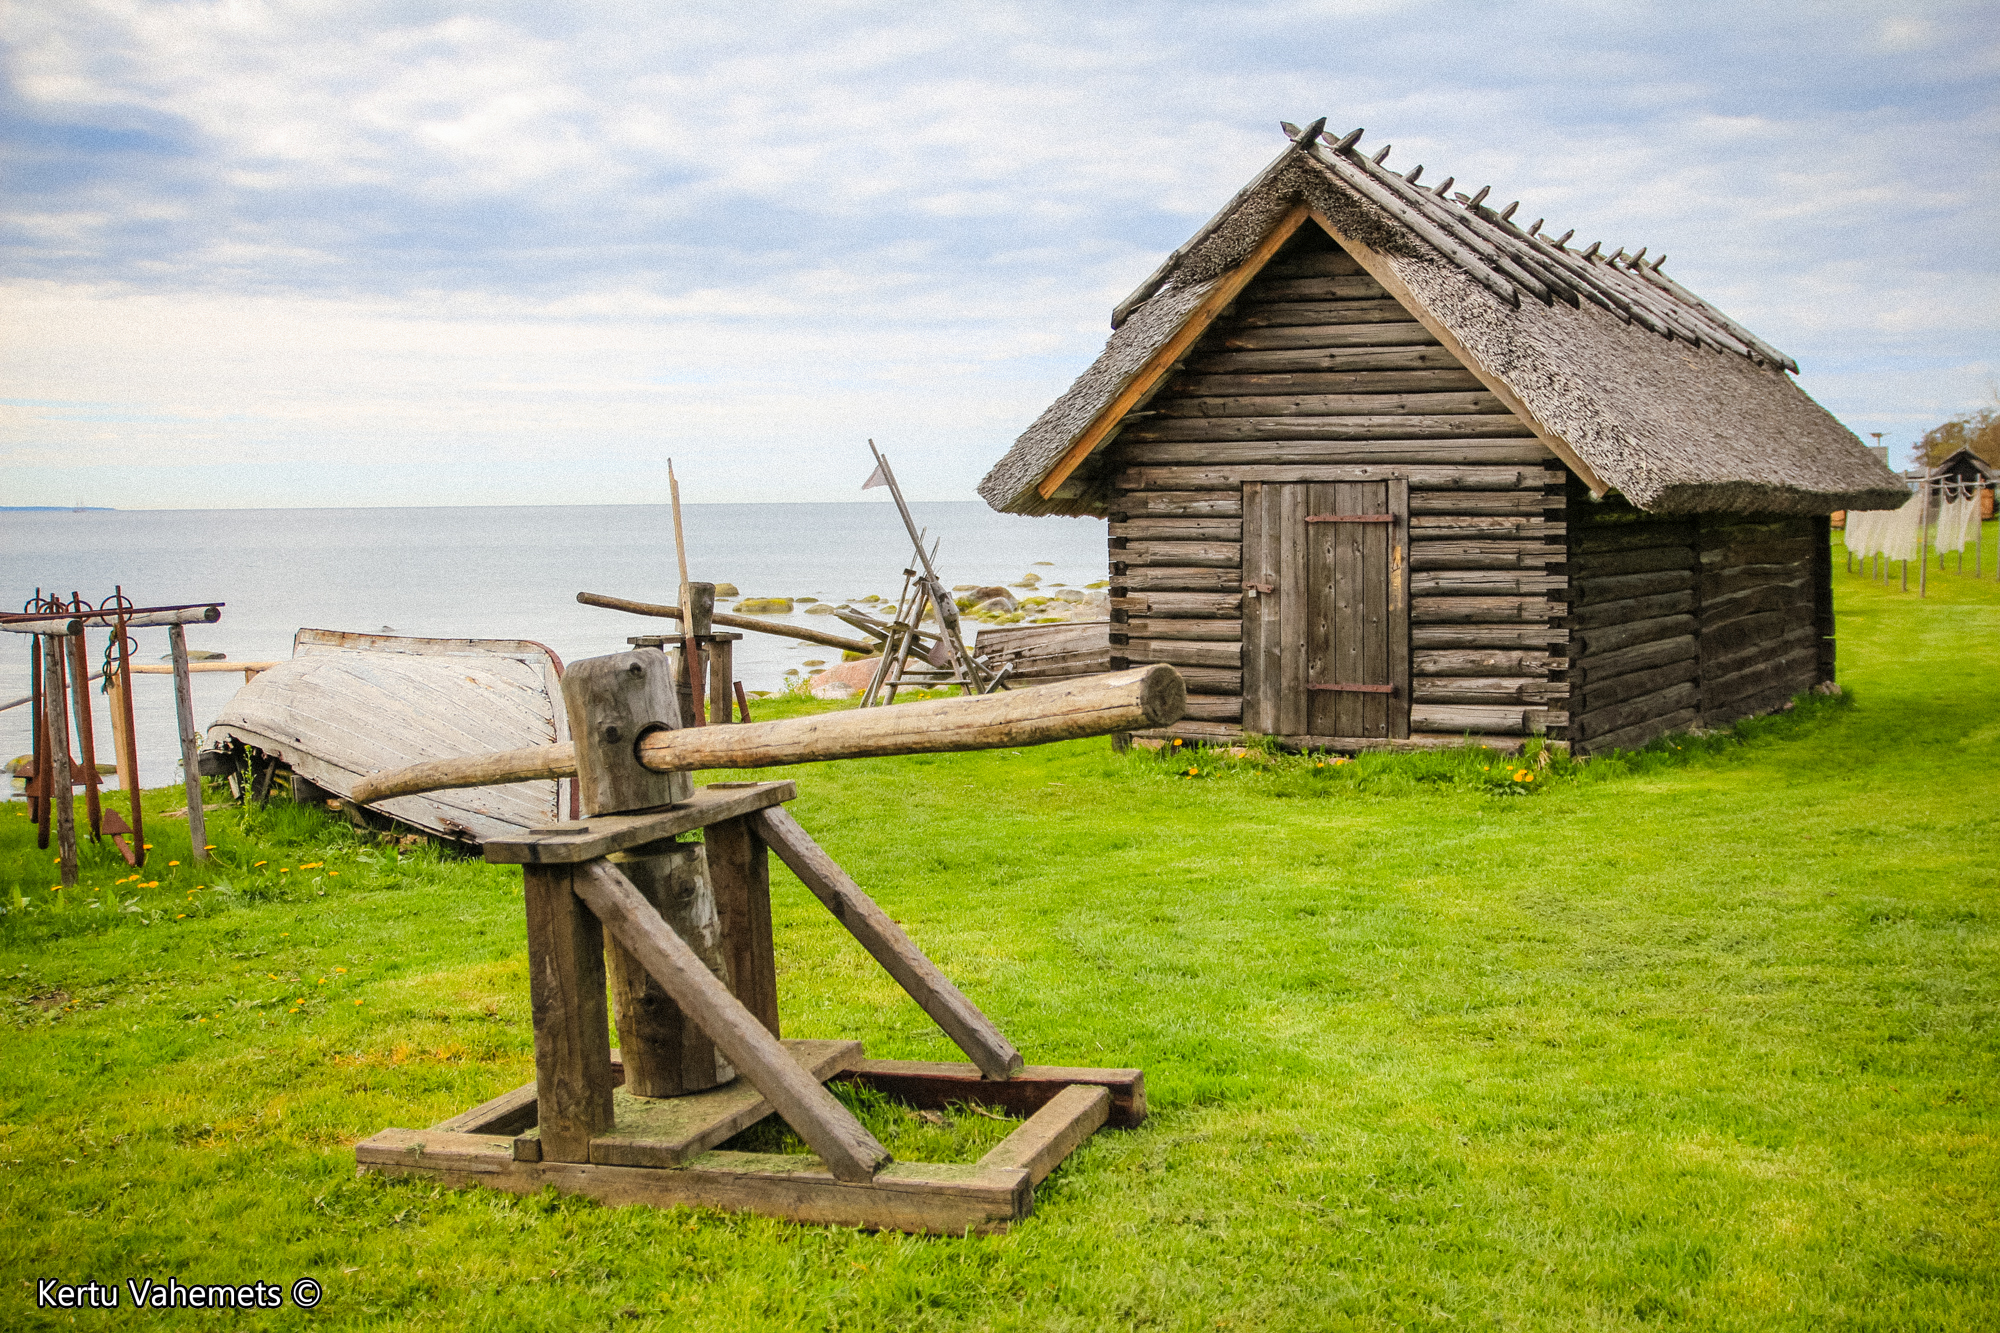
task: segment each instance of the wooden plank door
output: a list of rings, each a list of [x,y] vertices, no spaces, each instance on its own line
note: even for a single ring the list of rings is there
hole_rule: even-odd
[[[1333,483],[1256,483],[1244,485],[1243,575],[1244,725],[1247,731],[1279,736],[1402,739],[1409,735],[1409,613],[1407,481],[1394,480]]]

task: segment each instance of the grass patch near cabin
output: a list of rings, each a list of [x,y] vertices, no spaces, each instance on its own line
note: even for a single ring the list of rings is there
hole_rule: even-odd
[[[2,1323],[18,1328],[120,1325],[133,1311],[37,1312],[33,1279],[323,1282],[320,1309],[227,1316],[228,1327],[797,1329],[1990,1328],[2000,1319],[1996,1013],[2000,1013],[2000,587],[1934,571],[1928,601],[1836,572],[1846,698],[1621,759],[1534,767],[1473,753],[1330,764],[1111,753],[1107,742],[794,768],[798,818],[1037,1062],[1143,1066],[1154,1116],[1139,1130],[1100,1132],[1041,1188],[1036,1216],[1005,1237],[918,1238],[354,1177],[351,1144],[386,1125],[425,1126],[532,1077],[518,870],[369,844],[316,812],[283,807],[212,815],[218,865],[194,869],[183,823],[151,819],[152,860],[140,881],[107,849],[87,851],[83,892],[60,893],[18,807],[1,818],[0,1207],[9,1221]],[[776,928],[788,1036],[861,1036],[874,1055],[953,1059],[952,1049],[798,884],[774,868]],[[1005,1125],[862,1108],[899,1155],[976,1155]],[[214,1315],[152,1313],[166,1326],[217,1327]],[[761,718],[820,706],[764,700]]]

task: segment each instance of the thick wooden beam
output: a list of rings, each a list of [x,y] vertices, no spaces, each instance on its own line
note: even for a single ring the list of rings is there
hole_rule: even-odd
[[[908,937],[906,933],[857,885],[785,810],[773,808],[754,817],[758,832],[793,872],[989,1079],[1006,1080],[1023,1067],[1024,1061],[1017,1049]]]
[[[599,921],[576,896],[573,871],[566,867],[527,867],[524,878],[530,989],[539,1108],[538,1119],[544,1154],[553,1161],[588,1162],[590,1138],[613,1125],[611,1070],[604,941]]]
[[[1037,1185],[1086,1138],[1107,1121],[1111,1105],[1111,1093],[1103,1086],[1073,1085],[1066,1088],[979,1160],[978,1166],[985,1169],[1012,1168],[1025,1170]]]
[[[751,817],[744,815],[706,825],[703,835],[711,886],[722,928],[722,940],[728,956],[731,987],[738,1000],[777,1038],[780,1034],[767,849]]]
[[[737,1000],[616,867],[599,860],[575,870],[573,888],[611,935],[658,980],[684,1011],[707,1033],[731,1064],[768,1098],[787,1123],[809,1144],[839,1181],[866,1181],[891,1160],[889,1152],[824,1087],[799,1066],[757,1018]]]

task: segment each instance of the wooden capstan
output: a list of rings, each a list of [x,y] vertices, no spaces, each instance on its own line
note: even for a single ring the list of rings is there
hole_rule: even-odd
[[[714,759],[717,744],[741,741],[740,767],[831,757],[995,747],[1161,725],[1179,718],[1185,691],[1174,669],[1162,665],[1035,691],[684,733],[674,654],[640,650],[574,663],[562,681],[575,752],[546,760],[576,772],[584,817],[485,845],[486,860],[523,866],[536,1081],[426,1130],[385,1129],[356,1147],[360,1170],[533,1192],[547,1185],[611,1202],[732,1208],[807,1222],[938,1232],[1001,1230],[1031,1212],[1034,1186],[1098,1126],[1137,1124],[1146,1114],[1141,1070],[1028,1067],[1014,1046],[782,807],[797,794],[791,781],[690,785],[686,770]],[[866,1059],[859,1041],[781,1038],[766,854],[772,850],[965,1053],[967,1064]],[[982,1103],[1028,1119],[975,1165],[899,1163],[823,1084],[833,1078],[862,1082],[916,1106]],[[802,1137],[814,1156],[717,1151],[717,1145],[774,1112]],[[448,786],[493,772],[493,761],[474,757],[374,777],[381,789]],[[704,743],[678,747],[675,731]]]

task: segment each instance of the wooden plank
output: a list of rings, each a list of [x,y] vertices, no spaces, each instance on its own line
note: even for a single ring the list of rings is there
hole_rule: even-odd
[[[1545,708],[1496,705],[1412,704],[1410,722],[1412,732],[1532,734],[1545,730],[1547,725],[1562,725],[1566,715]]]
[[[1572,574],[1580,580],[1594,580],[1620,575],[1631,575],[1668,570],[1691,571],[1697,567],[1696,554],[1691,546],[1659,546],[1627,549],[1611,552],[1571,555],[1569,563]]]
[[[1698,708],[1686,707],[1667,714],[1645,719],[1628,727],[1588,740],[1587,747],[1572,745],[1592,755],[1603,754],[1615,750],[1636,749],[1661,736],[1686,729],[1696,724],[1700,716]]]
[[[571,884],[608,932],[658,979],[684,1011],[709,1035],[731,1064],[771,1101],[781,1117],[811,1146],[838,1180],[868,1181],[891,1157],[856,1119],[815,1080],[802,1071],[758,1019],[734,998],[613,865],[597,860],[575,870]],[[545,1109],[542,1127],[546,1152],[547,1116]]]
[[[202,732],[194,719],[188,656],[183,623],[173,623],[167,627],[174,674],[174,692],[191,842],[191,860],[204,864],[212,859],[206,849],[205,817],[198,760]],[[73,835],[73,807],[67,777],[63,777],[57,804],[63,829],[63,848],[62,880],[66,886],[75,883],[75,855]],[[74,688],[80,694],[87,690],[87,681],[77,681]],[[49,652],[59,652],[53,639],[48,640]],[[57,695],[53,706],[60,712],[61,698]],[[57,748],[66,752],[67,741]]]
[[[1103,1087],[1111,1096],[1107,1123],[1120,1128],[1134,1128],[1146,1119],[1147,1107],[1143,1071],[1133,1068],[1026,1066],[1004,1083],[986,1079],[970,1064],[904,1060],[866,1059],[843,1077],[848,1080],[867,1084],[895,1100],[920,1108],[937,1109],[956,1103],[969,1103],[1007,1112],[1016,1116],[1032,1116],[1070,1086]]]
[[[1128,595],[1114,588],[1114,595],[1108,600],[1112,610],[1134,615],[1168,618],[1208,619],[1231,618],[1242,615],[1244,598],[1239,589],[1223,593],[1186,593],[1155,591],[1142,591]]]
[[[1400,346],[1305,347],[1279,350],[1210,352],[1205,349],[1186,361],[1187,372],[1196,374],[1352,372],[1366,371],[1463,370],[1455,358],[1445,349],[1432,343]]]
[[[1727,653],[1712,650],[1699,654],[1704,681],[1716,680],[1746,668],[1816,644],[1818,635],[1812,624],[1798,624],[1784,630],[1781,634],[1757,640]]]
[[[1158,347],[1120,392],[1098,412],[1036,488],[1043,499],[1049,499],[1085,459],[1098,449],[1123,422],[1126,415],[1144,401],[1301,224],[1306,214],[1303,206],[1295,205],[1239,264],[1214,281],[1214,285],[1171,336]]]
[[[1107,458],[1125,467],[1192,465],[1224,466],[1281,465],[1401,467],[1522,464],[1540,467],[1550,459],[1545,446],[1531,437],[1506,437],[1457,440],[1339,440],[1314,438],[1217,442],[1139,440],[1128,434],[1107,453]]]
[[[1342,420],[1392,417],[1418,420],[1473,415],[1499,416],[1511,421],[1490,393],[1482,391],[1226,396],[1163,396],[1155,401],[1154,410],[1162,418],[1316,418]]]
[[[1581,554],[1604,554],[1628,550],[1662,547],[1694,548],[1697,538],[1697,528],[1693,522],[1684,520],[1668,521],[1652,520],[1617,524],[1595,524],[1580,522],[1576,524],[1571,549]]]
[[[1494,539],[1517,539],[1557,543],[1554,548],[1560,554],[1564,549],[1560,542],[1568,528],[1562,521],[1551,521],[1539,512],[1519,515],[1435,515],[1413,516],[1410,527],[1412,542],[1425,544]]]
[[[1621,649],[1572,660],[1568,674],[1572,686],[1583,685],[1696,657],[1698,652],[1697,641],[1693,635],[1683,635],[1630,645]]]
[[[1107,512],[1114,521],[1136,519],[1142,516],[1164,516],[1188,518],[1224,518],[1241,517],[1242,509],[1238,492],[1147,492],[1114,494],[1107,502]]]
[[[1677,684],[1696,680],[1700,666],[1692,656],[1666,664],[1609,678],[1594,678],[1588,686],[1582,689],[1574,704],[1575,711],[1582,712],[1599,709],[1631,699],[1655,693]]]
[[[1262,373],[1206,374],[1187,372],[1177,377],[1163,398],[1212,398],[1347,394],[1370,396],[1393,394],[1455,392],[1484,394],[1476,377],[1456,366],[1442,369],[1286,372]]]
[[[1725,599],[1734,595],[1770,588],[1783,588],[1800,601],[1811,601],[1809,561],[1802,561],[1796,564],[1745,566],[1715,570],[1704,570],[1700,577],[1699,585],[1704,601]]]
[[[1785,617],[1780,611],[1748,616],[1718,624],[1702,624],[1700,632],[1701,655],[1705,661],[1723,657],[1775,639],[1786,630]]]
[[[635,815],[606,815],[578,821],[552,822],[517,836],[487,840],[481,850],[488,862],[515,864],[575,864],[673,836],[796,798],[796,785],[788,781],[712,784],[696,789],[687,801],[664,811]]]
[[[1545,651],[1503,648],[1475,648],[1471,649],[1424,650],[1413,653],[1412,672],[1417,678],[1434,677],[1547,676],[1551,669],[1563,670],[1564,659],[1551,657]]]
[[[1528,704],[1540,706],[1568,699],[1570,691],[1567,684],[1549,681],[1546,677],[1493,677],[1448,676],[1444,677],[1418,677],[1411,689],[1410,697],[1414,704]]]
[[[1129,567],[1155,566],[1174,567],[1205,567],[1237,569],[1241,562],[1241,543],[1233,541],[1157,540],[1153,541],[1130,541],[1115,554]]]
[[[1780,688],[1787,692],[1785,697],[1810,689],[1816,680],[1817,657],[1816,646],[1809,634],[1787,649],[1779,649],[1732,672],[1712,674],[1705,667],[1701,684],[1701,706],[1705,716],[1714,715],[1739,700]]]
[[[1317,590],[1312,581],[1311,534],[1303,519],[1310,510],[1310,487],[1300,485],[1266,486],[1273,498],[1271,546],[1276,565],[1278,661],[1275,711],[1271,715],[1273,734],[1288,735],[1306,731],[1312,703],[1305,687],[1311,678],[1310,647]]]
[[[590,1161],[606,1165],[679,1167],[773,1113],[776,1108],[746,1079],[738,1079],[724,1086],[684,1096],[653,1098],[636,1096],[623,1086],[614,1092],[615,1126],[592,1140]],[[864,1058],[861,1042],[852,1040],[791,1040],[780,1043],[805,1075],[822,1083],[859,1065]]]
[[[1748,615],[1769,612],[1797,612],[1801,615],[1810,604],[1814,589],[1803,581],[1793,584],[1770,584],[1750,587],[1730,594],[1702,598],[1700,607],[1704,624],[1719,624]]]
[[[1414,591],[1408,535],[1408,483],[1399,479],[1388,482],[1386,488],[1387,508],[1394,518],[1392,526],[1379,537],[1386,550],[1384,632],[1388,682],[1392,695],[1383,702],[1387,736],[1396,739],[1407,738],[1410,732],[1409,702],[1413,699],[1410,658],[1410,608]]]
[[[544,1155],[555,1161],[587,1162],[590,1137],[611,1127],[613,1114],[604,940],[599,921],[577,896],[574,871],[567,867],[528,866],[523,870],[539,1122]]]
[[[1693,634],[1698,626],[1695,617],[1689,614],[1674,614],[1571,632],[1572,658],[1587,660],[1596,654],[1607,653],[1639,645],[1679,638]]]
[[[1413,524],[1419,515],[1499,516],[1504,515],[1536,516],[1549,512],[1560,513],[1564,506],[1560,496],[1552,496],[1537,490],[1488,491],[1412,490],[1411,509]]]
[[[1222,721],[1206,721],[1184,719],[1170,727],[1133,731],[1131,736],[1167,740],[1182,738],[1190,743],[1213,745],[1234,745],[1240,743],[1244,733],[1241,727]]]
[[[537,1116],[537,1084],[532,1081],[429,1127],[435,1130],[450,1133],[457,1133],[513,1136],[533,1127]]]
[[[1812,536],[1789,536],[1724,545],[1709,545],[1704,541],[1699,557],[1702,568],[1725,568],[1761,564],[1794,564],[1811,562],[1820,545]]]
[[[1407,442],[1418,446],[1431,441],[1531,438],[1530,434],[1511,417],[1497,414],[1470,413],[1450,415],[1294,415],[1164,416],[1150,417],[1128,428],[1126,434],[1135,441],[1151,441],[1372,440]]]
[[[1570,630],[1545,623],[1528,622],[1504,624],[1413,624],[1411,631],[1412,649],[1545,649],[1550,645],[1568,643]]]
[[[1493,624],[1515,622],[1544,621],[1563,614],[1564,606],[1540,597],[1470,596],[1413,596],[1411,618],[1413,624],[1466,623]]]
[[[1569,622],[1573,629],[1586,629],[1619,624],[1649,621],[1663,616],[1692,613],[1698,604],[1696,594],[1690,590],[1657,594],[1570,608]]]
[[[1564,547],[1539,540],[1488,539],[1456,541],[1425,540],[1412,545],[1410,561],[1413,572],[1477,570],[1542,570],[1565,561]]]
[[[1260,276],[1260,281],[1271,281],[1302,277],[1365,276],[1359,264],[1339,248],[1311,251],[1295,247],[1273,259]]]
[[[1242,697],[1238,695],[1219,695],[1189,694],[1185,718],[1199,722],[1219,721],[1237,722],[1242,716]]]
[[[1115,650],[1129,662],[1163,662],[1179,666],[1204,666],[1237,669],[1242,667],[1244,659],[1242,645],[1237,642],[1215,642],[1166,639],[1128,638],[1127,643]]]
[[[363,1173],[427,1177],[449,1186],[480,1184],[526,1196],[550,1187],[611,1205],[684,1206],[740,1211],[805,1223],[951,1235],[1002,1230],[1031,1213],[1033,1185],[1026,1170],[922,1163],[891,1164],[867,1182],[844,1182],[813,1157],[711,1151],[678,1169],[513,1161],[510,1141],[500,1136],[453,1135],[429,1130],[388,1129],[356,1145],[356,1160]]]
[[[1240,518],[1146,517],[1110,522],[1106,527],[1111,538],[1144,541],[1193,541],[1240,542],[1242,538],[1242,522]]]
[[[1569,581],[1566,575],[1507,569],[1458,569],[1416,571],[1410,577],[1411,593],[1416,596],[1485,596],[1560,592],[1568,587]]]
[[[1228,352],[1248,352],[1307,349],[1315,351],[1338,348],[1383,347],[1407,348],[1438,342],[1421,324],[1413,322],[1243,328],[1229,330],[1211,343],[1211,347]]]
[[[1625,731],[1648,720],[1667,716],[1699,705],[1700,690],[1697,684],[1690,680],[1673,684],[1653,692],[1578,714],[1578,724],[1586,738]]]
[[[1245,464],[1225,467],[1134,467],[1119,474],[1114,484],[1125,489],[1193,490],[1237,488],[1247,483],[1316,483],[1405,481],[1415,490],[1500,491],[1533,490],[1538,497],[1545,480],[1542,468],[1403,465]]]
[[[1285,301],[1343,301],[1347,300],[1380,302],[1387,299],[1386,291],[1370,277],[1357,271],[1351,274],[1338,276],[1279,276],[1272,273],[1273,265],[1246,289],[1239,307],[1251,302],[1261,304]]]
[[[1239,567],[1183,567],[1142,566],[1113,572],[1113,586],[1128,591],[1166,592],[1239,592],[1243,580]]]
[[[710,824],[702,833],[702,844],[708,856],[708,883],[716,901],[716,917],[722,926],[722,952],[728,961],[729,989],[773,1038],[781,1034],[778,1025],[778,967],[770,923],[770,861],[755,822],[748,814]]]
[[[981,1168],[1015,1168],[1027,1171],[1032,1182],[1039,1185],[1079,1144],[1108,1120],[1112,1094],[1102,1086],[1073,1085],[1062,1091],[978,1161]]]
[[[1577,606],[1623,601],[1655,595],[1693,589],[1697,577],[1689,566],[1639,573],[1600,577],[1588,576],[1578,579],[1572,601]]]
[[[1133,618],[1129,616],[1121,628],[1130,639],[1149,639],[1187,641],[1237,642],[1243,639],[1245,621],[1241,619],[1204,620],[1165,618]]]
[[[894,920],[871,900],[785,810],[774,810],[756,815],[759,833],[800,880],[942,1030],[990,1078],[1003,1081],[1023,1066],[1023,1058],[1003,1033],[923,954]]]
[[[1407,738],[1350,737],[1310,735],[1285,739],[1286,749],[1348,753],[1375,751],[1394,752],[1417,752],[1464,748],[1468,746],[1503,754],[1519,752],[1525,743],[1524,735],[1484,734],[1469,738],[1462,732],[1422,734],[1414,733]]]

